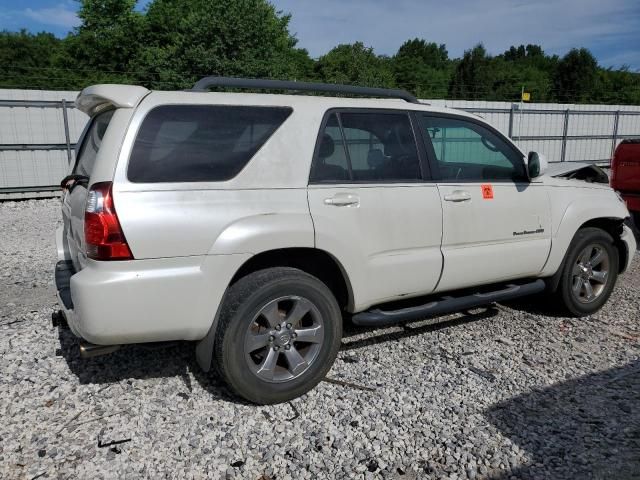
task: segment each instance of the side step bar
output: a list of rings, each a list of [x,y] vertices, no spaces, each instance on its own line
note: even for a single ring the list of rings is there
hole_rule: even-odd
[[[430,316],[445,314],[480,306],[499,301],[504,301],[541,292],[546,288],[546,284],[541,278],[532,282],[524,284],[508,284],[504,289],[482,293],[476,293],[458,297],[442,297],[427,304],[395,310],[382,310],[378,308],[356,314],[351,318],[355,325],[375,327],[392,325],[401,322],[422,320]]]

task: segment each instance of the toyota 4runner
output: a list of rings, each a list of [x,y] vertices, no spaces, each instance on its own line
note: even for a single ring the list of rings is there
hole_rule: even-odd
[[[195,341],[197,361],[205,372],[214,366],[235,393],[258,404],[289,400],[313,388],[328,372],[340,346],[343,317],[370,328],[404,322],[547,290],[574,316],[591,315],[607,301],[619,274],[629,266],[636,249],[625,205],[609,185],[550,176],[543,156],[534,152],[526,155],[508,138],[476,115],[422,104],[407,92],[321,84],[206,77],[189,92],[150,91],[139,86],[97,85],[80,92],[75,106],[92,117],[78,143],[75,164],[63,183],[63,226],[56,232],[59,259],[55,273],[61,310],[54,315],[78,337],[84,357],[110,352],[125,344],[182,340]],[[237,89],[313,91],[315,95],[211,92],[212,86]],[[339,97],[317,96],[317,91],[338,93]]]

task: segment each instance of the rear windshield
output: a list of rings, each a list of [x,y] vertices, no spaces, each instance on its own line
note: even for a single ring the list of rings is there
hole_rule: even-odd
[[[169,105],[155,108],[144,119],[134,144],[128,167],[128,179],[138,183],[224,181],[236,176],[291,113],[291,108],[240,106]]]
[[[89,176],[91,175],[100,146],[105,133],[115,110],[111,110],[101,113],[93,118],[84,138],[79,152],[74,173]]]

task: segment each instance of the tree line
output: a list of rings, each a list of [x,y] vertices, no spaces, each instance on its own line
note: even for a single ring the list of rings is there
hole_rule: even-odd
[[[266,0],[153,0],[142,13],[135,9],[136,0],[81,0],[79,12],[80,24],[62,40],[49,33],[0,32],[0,88],[79,89],[94,83],[134,83],[157,89],[182,89],[191,87],[200,77],[211,75],[285,79],[407,89],[419,98],[518,101],[523,87],[535,102],[605,103],[640,104],[640,74],[622,69],[601,68],[588,49],[573,49],[562,57],[546,54],[540,45],[513,46],[502,54],[491,56],[481,44],[471,48],[460,58],[450,58],[446,46],[418,38],[407,40],[393,56],[378,55],[369,47],[360,42],[339,45],[317,59],[312,59],[306,50],[297,46],[297,40],[289,30],[290,15],[279,12]]]

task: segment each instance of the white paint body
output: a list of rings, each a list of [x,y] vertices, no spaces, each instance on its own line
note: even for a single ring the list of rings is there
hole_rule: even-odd
[[[609,187],[542,176],[529,183],[493,183],[493,199],[483,199],[481,183],[432,182],[381,184],[309,185],[309,173],[320,126],[327,109],[344,107],[426,111],[472,117],[463,112],[394,100],[361,99],[252,94],[177,92],[150,92],[140,87],[92,86],[79,95],[78,106],[90,114],[108,105],[118,107],[104,137],[89,183],[112,181],[114,203],[123,231],[135,260],[106,262],[86,259],[83,226],[87,189],[79,186],[63,198],[64,228],[57,235],[59,258],[73,261],[77,273],[70,279],[74,310],[65,312],[73,332],[91,342],[103,345],[171,340],[200,340],[208,334],[228,285],[240,267],[254,255],[276,249],[300,247],[321,249],[337,260],[351,288],[348,310],[356,313],[381,302],[511,279],[552,276],[559,268],[572,237],[581,225],[594,218],[625,219],[629,213]],[[188,183],[129,183],[126,174],[128,159],[141,122],[153,107],[170,104],[290,106],[294,111],[238,175],[229,181]],[[626,229],[623,236],[630,262],[637,245]],[[468,200],[457,202],[445,200],[450,194],[467,194]],[[540,233],[513,235],[521,230]]]

